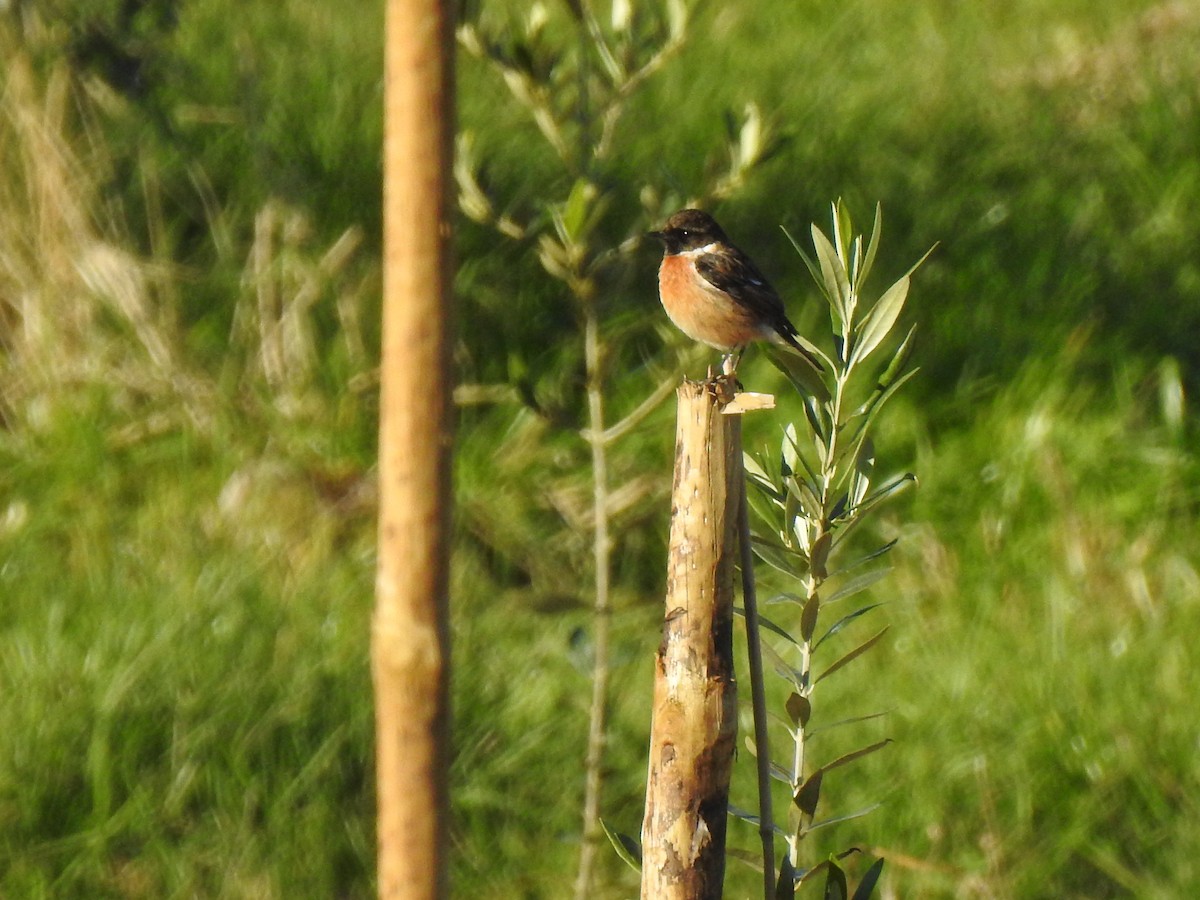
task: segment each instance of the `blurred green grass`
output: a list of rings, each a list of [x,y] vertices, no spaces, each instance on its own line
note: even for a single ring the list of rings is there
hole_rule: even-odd
[[[862,218],[877,199],[885,206],[882,279],[941,242],[913,286],[923,372],[888,417],[880,456],[922,480],[882,529],[900,539],[893,576],[876,587],[893,637],[830,684],[826,715],[892,711],[857,734],[897,741],[828,785],[832,814],[884,799],[881,811],[818,834],[812,857],[851,843],[889,855],[884,885],[897,896],[1182,896],[1199,885],[1195,750],[1200,731],[1190,692],[1200,620],[1194,425],[1164,400],[1195,386],[1197,174],[1196,14],[1188,4],[1033,2],[997,7],[864,0],[850,4],[705,6],[686,51],[637,100],[623,131],[604,233],[616,241],[637,221],[640,174],[686,189],[700,176],[723,112],[757,100],[790,137],[786,148],[720,216],[772,277],[809,330],[820,320],[779,224],[799,235],[842,194]],[[337,305],[352,297],[370,346],[377,303],[379,3],[336,17],[295,2],[245,11],[221,0],[195,0],[155,40],[143,90],[113,91],[74,53],[86,104],[44,99],[34,120],[62,125],[80,159],[50,180],[66,194],[40,202],[15,124],[22,96],[8,68],[0,148],[14,163],[0,178],[0,697],[0,895],[17,897],[368,896],[372,889],[371,709],[366,640],[373,572],[371,367],[353,355]],[[454,896],[561,897],[577,858],[587,687],[586,537],[568,527],[586,457],[578,441],[510,404],[463,408],[455,473],[459,506],[454,571]],[[652,652],[657,644],[672,424],[665,406],[625,440],[616,475],[661,504],[619,522],[614,700],[604,817],[622,831],[639,828]],[[578,349],[568,308],[525,253],[464,222],[459,240],[463,381],[493,384],[527,372],[538,394],[573,415]],[[262,283],[249,275],[256,214],[271,200],[306,213],[313,236],[271,245],[310,262],[351,225],[366,229],[364,258],[328,279],[311,311],[308,362],[281,385],[260,371],[261,345],[228,337]],[[462,62],[461,117],[491,154],[496,193],[531,208],[545,184],[532,126],[515,116],[488,73]],[[629,339],[615,409],[633,407],[652,382],[642,362],[660,347],[650,255],[611,290],[610,319]],[[65,264],[101,240],[147,260],[146,320],[132,319]],[[32,71],[43,81],[81,33],[113,28],[108,7],[63,4],[72,28],[39,37]],[[747,423],[748,446],[775,445],[792,403]],[[597,897],[633,894],[635,877],[610,856]],[[731,861],[728,896],[750,895],[758,876]],[[52,327],[41,344],[17,327],[39,309]],[[734,801],[750,807],[749,767],[742,754]],[[733,823],[735,843],[754,845],[749,829]]]

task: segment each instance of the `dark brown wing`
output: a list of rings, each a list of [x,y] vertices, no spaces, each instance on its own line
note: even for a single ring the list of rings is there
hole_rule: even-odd
[[[797,332],[787,318],[783,304],[777,293],[748,256],[730,245],[725,245],[724,251],[701,254],[696,260],[696,271],[713,286],[726,293],[736,302],[748,310],[755,318],[776,328],[785,338],[789,338]]]
[[[695,262],[697,272],[712,285],[726,293],[736,302],[748,310],[758,320],[767,324],[775,330],[785,342],[807,359],[819,372],[825,369],[818,359],[797,341],[797,330],[788,318],[782,301],[774,289],[749,257],[732,245],[726,244],[724,251],[704,253],[698,256]]]

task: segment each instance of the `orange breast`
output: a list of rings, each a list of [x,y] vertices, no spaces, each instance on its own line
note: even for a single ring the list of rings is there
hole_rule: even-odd
[[[666,312],[674,324],[691,338],[721,350],[730,350],[765,337],[764,329],[747,311],[721,291],[713,287],[696,272],[693,261],[687,257],[677,255],[665,257],[659,269],[660,298]]]

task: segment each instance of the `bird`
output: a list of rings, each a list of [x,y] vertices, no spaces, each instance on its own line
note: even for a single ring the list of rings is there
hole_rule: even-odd
[[[690,338],[725,352],[721,367],[725,374],[733,374],[746,346],[753,341],[767,341],[798,353],[820,373],[826,369],[819,359],[799,342],[797,329],[787,317],[782,300],[748,255],[732,244],[713,216],[699,209],[687,208],[670,215],[661,231],[646,233],[662,242],[665,249],[658,276],[660,300],[671,321]]]

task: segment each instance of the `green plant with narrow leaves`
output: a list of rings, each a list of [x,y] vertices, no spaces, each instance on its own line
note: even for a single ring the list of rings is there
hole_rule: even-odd
[[[757,491],[755,507],[760,528],[751,536],[754,552],[795,586],[775,599],[798,609],[798,620],[792,629],[757,615],[747,601],[748,629],[764,629],[782,642],[762,641],[763,651],[790,689],[785,703],[787,755],[772,759],[764,732],[755,736],[761,771],[786,784],[790,797],[786,822],[774,823],[768,807],[752,818],[769,842],[772,834],[782,835],[788,849],[778,871],[774,897],[791,898],[799,886],[825,876],[825,897],[849,897],[841,853],[806,867],[802,853],[804,838],[818,828],[866,814],[875,806],[818,820],[817,814],[826,775],[886,746],[890,740],[873,741],[829,760],[814,761],[810,750],[815,695],[820,685],[880,642],[889,629],[885,625],[833,656],[834,637],[854,632],[881,604],[848,604],[890,571],[883,559],[895,545],[895,540],[863,550],[851,537],[878,507],[916,480],[911,473],[879,477],[872,433],[884,405],[917,370],[906,366],[914,332],[911,327],[890,355],[881,352],[895,328],[907,298],[913,268],[885,290],[873,304],[864,303],[863,291],[879,246],[881,215],[877,207],[871,238],[854,235],[847,209],[839,202],[833,206],[833,238],[812,226],[815,260],[792,239],[828,304],[834,339],[834,356],[822,355],[828,375],[822,380],[784,354],[771,357],[804,397],[804,426],[788,425],[777,458],[745,458],[747,476]],[[867,871],[853,897],[868,898],[880,875],[882,859]],[[866,712],[823,727],[846,726],[881,715]]]

